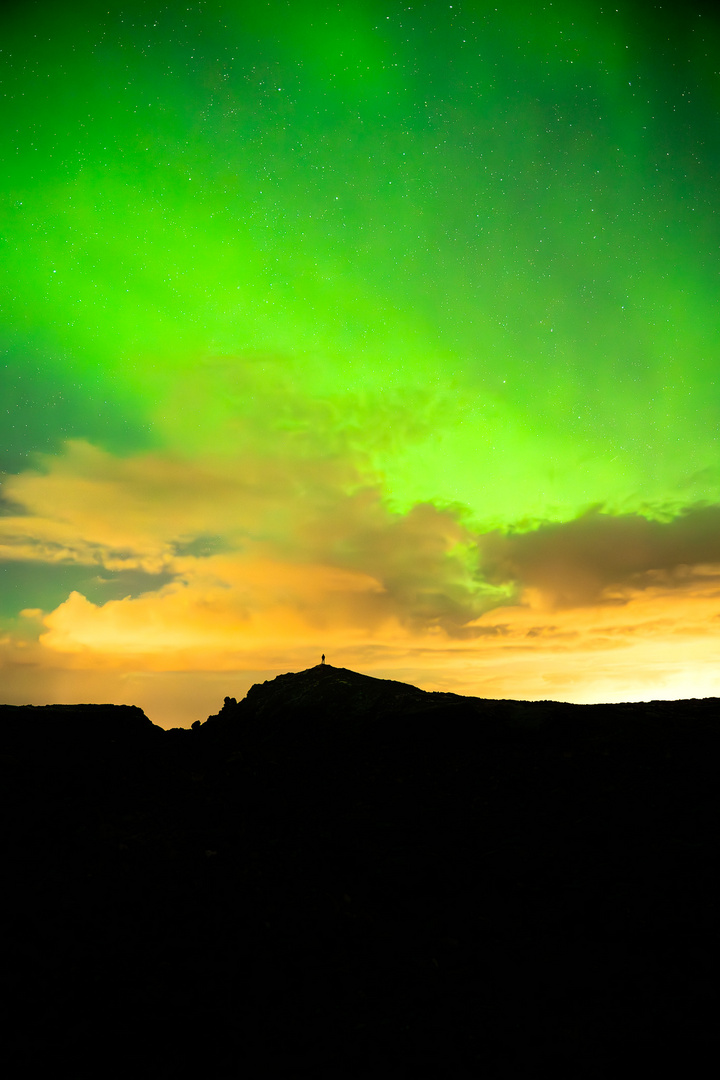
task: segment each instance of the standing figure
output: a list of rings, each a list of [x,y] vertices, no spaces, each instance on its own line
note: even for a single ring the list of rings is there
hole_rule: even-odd
[[[325,662],[325,654],[322,654],[322,656],[321,661],[323,665]]]

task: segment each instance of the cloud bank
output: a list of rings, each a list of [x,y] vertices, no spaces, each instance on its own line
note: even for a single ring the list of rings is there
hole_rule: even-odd
[[[630,669],[641,662],[645,684],[678,685],[687,696],[695,672],[697,686],[706,687],[718,633],[717,598],[720,594],[720,506],[699,506],[669,521],[603,514],[599,507],[565,523],[547,523],[529,531],[474,531],[460,510],[423,503],[402,514],[389,510],[380,491],[339,460],[193,457],[155,453],[122,458],[78,440],[39,467],[5,480],[6,514],[0,518],[0,557],[45,568],[90,567],[108,579],[135,571],[138,591],[99,603],[75,589],[53,610],[29,609],[5,631],[0,650],[7,671],[44,669],[168,672],[252,671],[307,666],[325,651],[349,666],[398,673],[430,687],[517,697],[566,696],[576,700],[599,694],[608,700],[629,682]]]
[[[493,532],[479,538],[483,573],[488,581],[497,584],[512,582],[523,588],[538,590],[549,607],[579,607],[599,603],[624,603],[635,593],[661,585],[668,589],[687,587],[688,583],[712,582],[720,565],[720,506],[700,506],[689,509],[670,521],[649,520],[637,514],[611,516],[596,508],[569,522],[545,524],[530,532]]]

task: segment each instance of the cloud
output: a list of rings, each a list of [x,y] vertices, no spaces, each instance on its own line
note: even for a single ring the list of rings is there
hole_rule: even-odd
[[[97,605],[76,589],[47,616],[43,645],[55,651],[169,655],[173,650],[239,648],[244,644],[313,637],[333,626],[340,636],[437,632],[456,638],[467,634],[466,625],[488,607],[488,591],[477,575],[473,536],[451,511],[421,504],[404,514],[389,511],[378,488],[364,484],[351,466],[336,459],[264,457],[182,459],[176,455],[147,454],[121,459],[82,442],[72,442],[62,458],[46,459],[44,472],[29,471],[7,480],[6,497],[25,512],[0,517],[0,554],[7,560],[96,567],[105,571],[135,573],[137,582],[149,581],[140,574],[163,574],[163,586]]]
[[[9,512],[0,517],[0,550],[39,568],[47,564],[78,568],[78,582],[114,574],[113,599],[77,586],[43,609],[34,595],[23,616],[5,622],[0,657],[8,686],[57,685],[60,672],[105,671],[113,679],[145,672],[148,678],[194,671],[217,687],[216,672],[296,670],[314,663],[324,651],[334,663],[411,681],[427,688],[502,697],[560,697],[569,700],[611,700],[713,691],[720,630],[720,507],[698,507],[666,523],[593,511],[572,522],[543,525],[531,532],[473,532],[461,511],[420,503],[404,514],[390,511],[379,486],[366,483],[346,460],[276,452],[275,456],[203,457],[191,461],[167,452],[121,458],[76,441],[63,456],[5,481]],[[172,701],[183,700],[179,681]],[[127,581],[127,596],[117,591]]]
[[[538,589],[549,607],[579,607],[601,603],[625,603],[631,591],[663,584],[671,588],[684,586],[688,579],[714,578],[720,565],[720,506],[695,507],[668,522],[650,520],[635,514],[611,516],[596,508],[571,522],[545,524],[530,532],[492,532],[478,538],[482,574],[494,585],[514,583],[519,589]]]

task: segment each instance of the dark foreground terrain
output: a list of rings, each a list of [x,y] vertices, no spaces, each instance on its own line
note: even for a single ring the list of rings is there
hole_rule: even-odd
[[[716,699],[606,706],[488,701],[422,691],[326,665],[261,684],[192,731],[156,729],[138,708],[119,706],[0,707],[2,787],[2,1052],[6,1076],[35,1075],[48,1060],[74,1076],[382,1076],[515,1077],[557,1073],[586,1078],[676,1065],[688,1076],[717,1057],[720,702]]]

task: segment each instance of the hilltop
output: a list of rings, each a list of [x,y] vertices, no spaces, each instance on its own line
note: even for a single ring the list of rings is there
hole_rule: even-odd
[[[324,664],[260,684],[191,730],[163,731],[130,706],[0,707],[4,804],[2,841],[8,885],[3,898],[4,968],[15,991],[8,1026],[18,1036],[18,1061],[40,1060],[42,1046],[29,1033],[39,1027],[82,1076],[94,1071],[91,1047],[104,1041],[130,1060],[142,1046],[147,1069],[160,1076],[179,1076],[189,1063],[211,1075],[235,1075],[241,1061],[262,1055],[271,1071],[320,1075],[416,1075],[419,1069],[455,1076],[510,1075],[552,1067],[605,1076],[620,1055],[646,1064],[709,1051],[715,1004],[717,838],[720,818],[717,699],[596,706],[485,700],[438,693]]]

